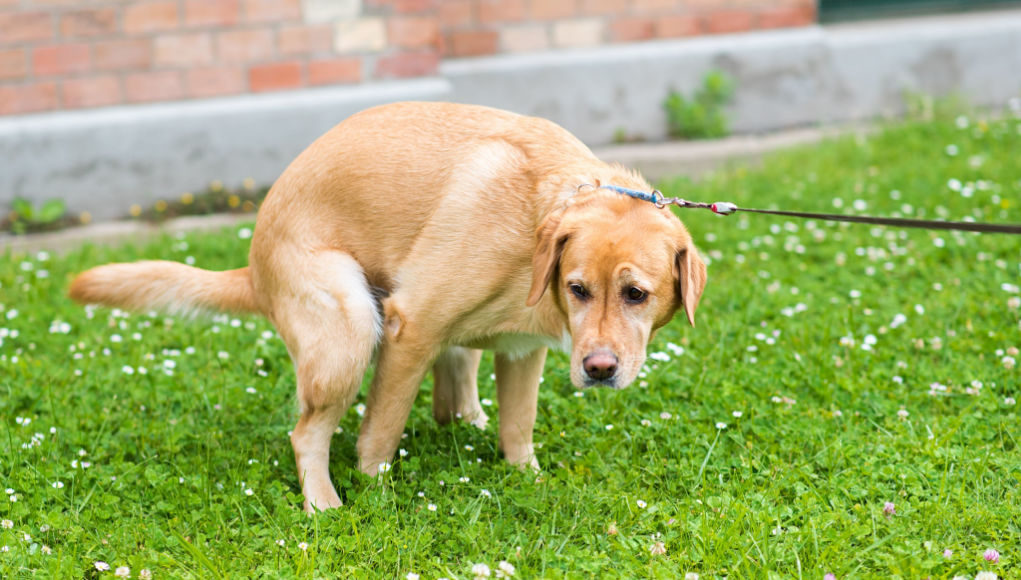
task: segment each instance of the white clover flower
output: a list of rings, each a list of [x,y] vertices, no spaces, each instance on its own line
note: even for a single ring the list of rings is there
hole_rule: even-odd
[[[139,573],[139,578],[142,580],[151,580],[152,576],[152,574],[150,570],[146,569],[142,569]]]
[[[667,420],[672,418],[672,414],[668,412],[664,411],[660,413],[659,417],[664,420]]]
[[[666,553],[665,542],[659,541],[653,544],[650,548],[650,555],[662,555]]]
[[[406,580],[420,580],[420,575],[413,572],[409,572],[406,576]]]
[[[507,578],[512,577],[516,574],[516,569],[514,565],[506,561],[500,561],[497,568],[496,573],[496,578]]]
[[[716,422],[715,427],[719,430],[723,430],[727,428],[727,424],[723,422]]]
[[[476,579],[487,578],[491,575],[490,569],[486,564],[482,563],[478,563],[473,565],[471,570],[473,575]]]
[[[904,409],[901,409],[897,411],[897,413],[898,417],[902,420],[906,420],[909,415],[908,411]]]
[[[131,578],[130,572],[130,568],[126,566],[121,566],[115,569],[114,576],[121,578]]]

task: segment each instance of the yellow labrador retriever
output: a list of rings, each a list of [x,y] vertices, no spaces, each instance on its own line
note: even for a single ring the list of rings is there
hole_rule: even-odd
[[[79,302],[181,313],[212,309],[261,313],[275,325],[296,368],[300,418],[291,437],[307,511],[342,505],[329,476],[329,447],[335,427],[356,396],[364,372],[376,352],[377,364],[357,445],[360,469],[371,476],[393,456],[424,374],[432,367],[435,383],[432,414],[442,423],[458,416],[483,428],[487,419],[479,404],[476,377],[482,348],[495,351],[500,447],[510,463],[538,468],[532,442],[538,387],[548,347],[571,351],[571,380],[575,386],[627,387],[641,370],[649,337],[682,307],[691,323],[706,281],[706,269],[685,227],[670,211],[601,187],[609,185],[649,191],[651,186],[635,172],[599,161],[585,145],[555,123],[484,107],[441,103],[399,103],[372,108],[346,119],[311,145],[283,173],[260,208],[247,268],[215,273],[164,260],[104,265],[80,274],[71,285],[70,296]]]

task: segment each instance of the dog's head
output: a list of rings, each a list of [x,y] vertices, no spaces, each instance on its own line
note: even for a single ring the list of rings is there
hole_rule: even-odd
[[[533,306],[548,291],[565,318],[572,339],[571,380],[576,387],[600,385],[623,389],[635,379],[645,361],[647,345],[654,331],[670,321],[677,309],[683,308],[690,324],[694,326],[694,314],[706,282],[706,268],[684,225],[666,209],[658,209],[652,204],[608,192],[599,192],[575,203],[546,219],[538,233],[538,241],[533,260],[533,278],[527,304]]]

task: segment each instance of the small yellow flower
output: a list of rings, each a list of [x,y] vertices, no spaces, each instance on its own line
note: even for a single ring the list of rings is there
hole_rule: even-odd
[[[243,179],[243,187],[248,191],[254,190],[255,186],[255,180],[250,177]]]
[[[223,183],[219,180],[215,180],[210,183],[209,187],[211,191],[216,192],[222,191],[224,187],[223,188]]]
[[[134,204],[130,207],[129,212],[132,217],[137,217],[141,215],[142,211],[142,207],[138,204]]]
[[[87,224],[91,222],[92,218],[91,213],[87,211],[82,211],[79,216],[79,220],[81,224]]]
[[[241,203],[240,197],[233,194],[228,197],[227,202],[230,208],[237,208]]]
[[[160,200],[155,203],[154,207],[157,212],[162,212],[166,210],[168,206],[168,205],[165,201],[161,200]]]
[[[194,196],[191,192],[186,192],[181,195],[180,200],[182,204],[188,205],[194,202]]]

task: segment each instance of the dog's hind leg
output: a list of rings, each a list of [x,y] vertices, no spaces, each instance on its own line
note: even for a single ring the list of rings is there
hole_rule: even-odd
[[[433,365],[434,386],[433,393],[433,417],[441,424],[445,424],[457,418],[470,423],[481,429],[485,429],[489,419],[479,403],[477,380],[478,371],[483,351],[463,347],[451,346],[442,352]]]
[[[329,476],[329,453],[331,440],[338,422],[354,400],[380,334],[380,315],[361,268],[351,256],[337,252],[321,252],[310,260],[302,260],[296,268],[293,263],[285,273],[278,271],[276,283],[287,289],[279,288],[271,311],[273,320],[288,347],[296,370],[300,417],[291,437],[306,511],[337,507],[342,504]]]

